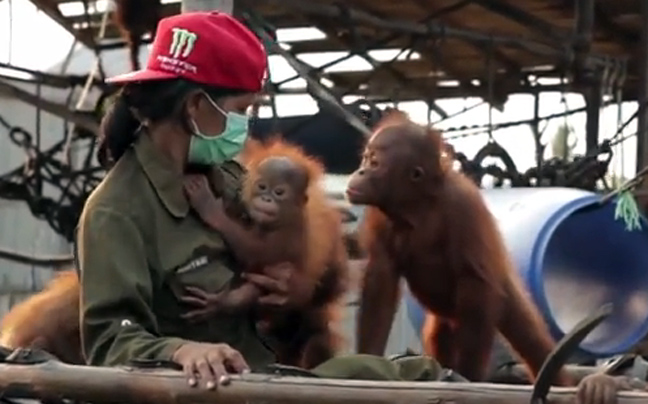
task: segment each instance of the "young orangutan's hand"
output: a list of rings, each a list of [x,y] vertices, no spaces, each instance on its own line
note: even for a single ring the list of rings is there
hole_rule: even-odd
[[[213,293],[208,293],[199,288],[188,286],[185,289],[188,294],[179,299],[183,302],[198,307],[180,316],[184,319],[191,322],[203,321],[213,317],[223,309],[223,305],[224,297],[227,292]]]
[[[200,217],[209,222],[214,220],[220,222],[226,214],[222,198],[216,198],[211,189],[208,181],[207,176],[191,174],[187,175],[183,178],[183,186],[192,208],[197,212]]]
[[[244,273],[243,276],[245,280],[254,284],[266,293],[259,298],[258,303],[263,306],[279,309],[288,309],[303,305],[307,303],[311,300],[315,287],[315,283],[289,263],[281,264],[264,268],[262,274],[256,273]]]

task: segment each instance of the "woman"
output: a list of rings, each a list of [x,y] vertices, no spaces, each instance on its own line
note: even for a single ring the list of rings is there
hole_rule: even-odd
[[[257,334],[251,316],[223,316],[189,326],[181,317],[188,308],[185,290],[190,285],[213,293],[228,286],[237,271],[222,238],[189,213],[189,205],[183,193],[182,176],[189,165],[213,166],[214,190],[227,201],[236,204],[242,170],[232,159],[241,151],[247,135],[248,119],[246,112],[261,89],[267,67],[266,54],[261,43],[247,28],[226,14],[201,12],[183,14],[164,19],[160,22],[146,69],[116,77],[108,81],[125,85],[102,123],[102,151],[112,167],[105,178],[88,199],[80,220],[77,238],[82,290],[82,338],[85,357],[91,365],[119,365],[134,361],[172,361],[183,367],[193,386],[198,380],[210,389],[229,372],[241,372],[271,363],[274,357]],[[287,307],[302,304],[312,297],[300,293],[299,280],[288,266],[266,269],[267,276],[260,275],[250,279],[268,292],[267,303]]]

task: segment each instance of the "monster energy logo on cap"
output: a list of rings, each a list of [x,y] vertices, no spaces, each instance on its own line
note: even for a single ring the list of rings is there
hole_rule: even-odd
[[[184,58],[188,57],[193,50],[195,43],[197,39],[197,35],[192,32],[182,28],[172,28],[173,36],[171,45],[169,50],[170,56],[177,59],[180,55]]]

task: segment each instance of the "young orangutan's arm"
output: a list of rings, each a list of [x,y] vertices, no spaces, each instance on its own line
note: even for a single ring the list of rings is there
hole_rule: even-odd
[[[266,251],[265,244],[256,233],[247,229],[237,222],[229,217],[225,211],[222,198],[216,198],[209,187],[206,177],[198,175],[189,175],[184,177],[184,188],[191,205],[198,215],[209,227],[220,232],[232,250],[237,260],[249,265],[249,261],[253,256],[255,260]]]
[[[256,262],[265,254],[267,246],[260,236],[253,231],[247,229],[242,225],[230,218],[224,213],[213,211],[208,216],[203,218],[210,227],[220,232],[225,240],[233,251],[236,259],[248,265],[253,257]]]
[[[221,307],[228,312],[233,312],[237,310],[250,307],[254,305],[262,294],[261,289],[252,283],[247,282],[243,284],[227,293],[227,297],[220,302]]]
[[[185,303],[198,306],[197,308],[190,310],[182,315],[183,318],[191,322],[198,321],[203,321],[213,317],[219,314],[234,314],[251,307],[256,303],[261,294],[261,289],[255,285],[248,282],[241,285],[231,290],[217,293],[209,293],[199,288],[193,287],[186,287],[186,295],[181,299]]]

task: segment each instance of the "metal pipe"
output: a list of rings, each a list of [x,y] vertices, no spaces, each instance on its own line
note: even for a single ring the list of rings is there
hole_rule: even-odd
[[[594,6],[595,8],[594,0],[576,0],[575,5],[575,35],[576,33],[574,46],[577,53],[585,53],[589,52],[591,44],[594,21]]]
[[[601,81],[601,76],[598,70],[587,63],[587,57],[590,51],[591,45],[594,20],[594,0],[576,0],[574,4],[575,8],[575,22],[573,43],[575,70],[578,77],[587,84],[587,89],[583,92],[587,107],[586,130],[586,151],[590,152],[598,147],[600,116],[599,118],[602,99],[602,89],[607,83]]]
[[[602,102],[601,83],[599,79],[594,82],[589,84],[589,87],[584,94],[584,96],[586,103],[586,149],[588,153],[598,149],[600,124],[600,117]]]

